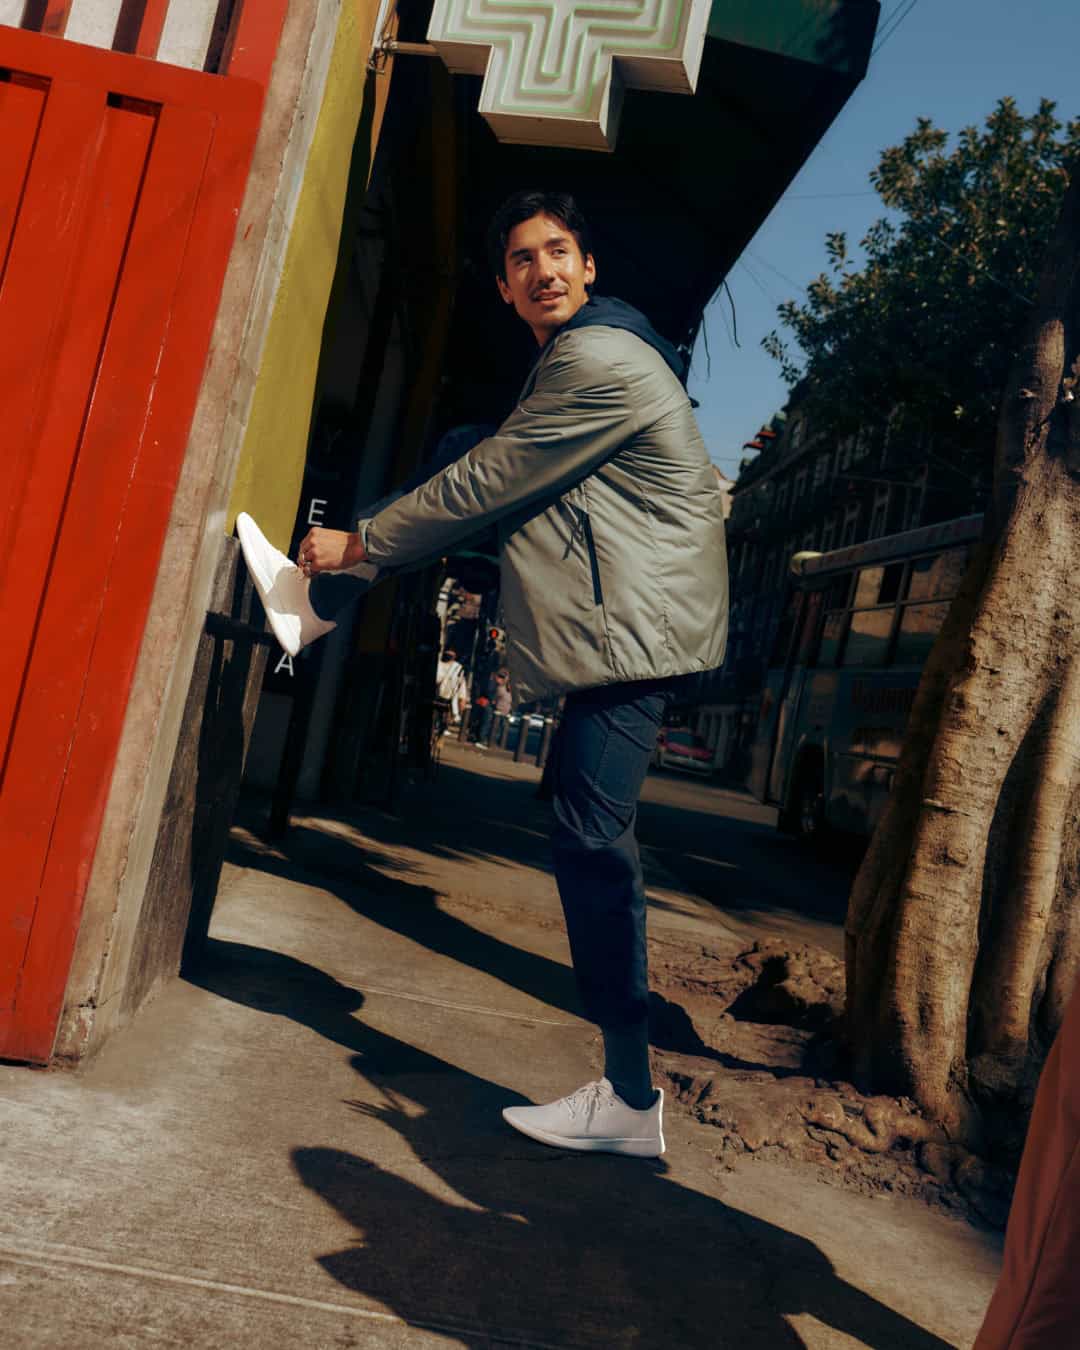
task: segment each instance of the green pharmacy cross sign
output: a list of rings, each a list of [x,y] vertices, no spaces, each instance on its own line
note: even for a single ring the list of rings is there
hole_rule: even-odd
[[[712,0],[506,0],[435,0],[427,37],[451,71],[484,76],[479,109],[500,140],[517,143],[613,150],[624,87],[692,94],[696,87]]]

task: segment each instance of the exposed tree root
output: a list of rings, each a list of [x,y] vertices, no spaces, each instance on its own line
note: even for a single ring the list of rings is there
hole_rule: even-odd
[[[716,1130],[718,1158],[728,1167],[753,1158],[810,1167],[827,1180],[869,1194],[907,1194],[996,1227],[1004,1223],[1011,1186],[1009,1171],[989,1165],[953,1141],[909,1099],[861,1093],[842,1077],[841,1049],[834,1037],[842,1005],[843,964],[814,946],[765,941],[746,947],[733,941],[714,943],[689,960],[658,942],[652,952],[653,980],[659,991],[653,1009],[662,1021],[661,1035],[655,1037],[654,1069],[680,1107]]]

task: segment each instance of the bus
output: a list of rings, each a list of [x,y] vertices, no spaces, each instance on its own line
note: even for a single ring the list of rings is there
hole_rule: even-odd
[[[884,810],[921,672],[982,531],[982,515],[971,515],[823,553],[797,553],[791,561],[789,590],[765,679],[747,786],[756,798],[779,807],[778,828],[811,841],[820,839],[831,829],[869,836]]]

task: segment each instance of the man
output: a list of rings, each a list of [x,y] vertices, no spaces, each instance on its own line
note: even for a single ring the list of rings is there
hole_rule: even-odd
[[[360,521],[354,533],[315,528],[303,539],[287,588],[295,597],[294,631],[314,632],[329,619],[303,591],[303,579],[330,573],[406,567],[450,550],[481,529],[496,525],[500,538],[501,596],[515,697],[523,703],[567,693],[555,776],[553,852],[575,971],[586,1014],[603,1031],[605,1077],[545,1106],[507,1108],[506,1121],[532,1138],[561,1147],[654,1157],[663,1152],[662,1095],[651,1083],[648,1054],[645,891],[634,831],[637,801],[659,730],[671,701],[687,694],[687,680],[722,663],[727,627],[727,578],[721,493],[681,382],[681,359],[640,313],[618,301],[590,296],[597,272],[585,221],[573,200],[562,193],[517,193],[498,210],[488,236],[499,295],[530,328],[541,350],[516,407],[500,428],[422,484]],[[274,589],[289,560],[256,544],[254,523],[246,520],[240,529],[257,583],[281,607]]]

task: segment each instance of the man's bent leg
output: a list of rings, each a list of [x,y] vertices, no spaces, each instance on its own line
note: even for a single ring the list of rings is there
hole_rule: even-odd
[[[560,731],[561,741],[553,798],[556,821],[552,839],[556,875],[564,910],[576,977],[587,1016],[601,1027],[605,1038],[606,1074],[619,1096],[635,1109],[644,1109],[654,1100],[648,1065],[648,995],[644,884],[634,828],[638,798],[669,700],[665,682],[650,681],[579,692],[568,697]]]
[[[311,579],[309,597],[313,610],[322,620],[331,620],[351,602],[371,589],[373,581],[354,574],[330,572],[317,575]]]

